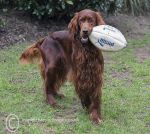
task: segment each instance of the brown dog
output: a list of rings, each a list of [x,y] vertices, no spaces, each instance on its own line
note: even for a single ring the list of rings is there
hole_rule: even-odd
[[[45,91],[46,95],[46,99],[49,104],[53,106],[56,106],[55,96],[63,97],[63,95],[58,93],[59,87],[66,81],[69,75],[75,87],[76,92],[81,101],[83,107],[84,107],[89,111],[91,120],[96,123],[101,122],[101,112],[100,114],[101,106],[101,95],[102,95],[101,91],[103,80],[102,82],[103,70],[104,66],[103,57],[101,51],[91,44],[88,37],[91,32],[93,27],[99,25],[105,24],[100,14],[91,10],[87,9],[79,12],[75,14],[68,27],[70,31],[61,31],[55,32],[40,40],[31,46],[31,47],[24,51],[20,58],[22,63],[38,63],[40,67],[42,77],[44,81]]]

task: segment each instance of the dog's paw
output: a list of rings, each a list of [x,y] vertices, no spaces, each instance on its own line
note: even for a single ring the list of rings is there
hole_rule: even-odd
[[[57,105],[57,103],[55,99],[52,94],[48,94],[46,100],[46,102],[52,106],[52,107],[56,107]]]
[[[54,94],[55,96],[61,99],[65,98],[65,95],[61,93],[58,93],[58,92]]]
[[[99,118],[91,118],[91,121],[95,124],[101,124],[102,120]]]
[[[94,112],[91,112],[90,116],[90,120],[95,124],[100,124],[102,122],[102,118],[101,120],[97,112],[96,111],[92,111]]]

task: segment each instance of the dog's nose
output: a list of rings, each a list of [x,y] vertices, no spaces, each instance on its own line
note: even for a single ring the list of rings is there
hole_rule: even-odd
[[[88,30],[87,29],[83,29],[83,33],[86,34],[88,34]]]

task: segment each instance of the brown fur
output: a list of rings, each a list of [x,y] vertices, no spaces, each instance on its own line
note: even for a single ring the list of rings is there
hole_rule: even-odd
[[[53,106],[56,106],[56,101],[54,97],[56,96],[63,97],[63,95],[58,93],[59,87],[67,80],[68,76],[73,83],[75,87],[76,92],[80,99],[83,107],[87,109],[90,114],[91,120],[96,123],[101,123],[101,98],[102,92],[101,90],[103,82],[102,78],[104,65],[103,58],[101,51],[91,44],[89,40],[87,40],[89,34],[91,33],[93,26],[105,24],[100,14],[91,10],[85,9],[87,10],[83,10],[76,14],[68,25],[69,31],[61,31],[55,32],[50,35],[39,41],[23,52],[20,59],[24,63],[34,63],[37,58],[36,62],[40,65],[41,75],[44,81],[44,85],[46,97],[47,102]]]
[[[40,62],[41,58],[41,54],[38,48],[38,46],[42,44],[44,40],[44,39],[45,38],[41,39],[37,42],[28,48],[24,51],[20,58],[20,63],[23,64],[28,64],[31,63],[29,64],[35,63],[36,64]]]

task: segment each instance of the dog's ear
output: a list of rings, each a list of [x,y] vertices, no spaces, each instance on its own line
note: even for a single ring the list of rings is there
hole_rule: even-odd
[[[75,13],[74,17],[72,18],[68,26],[69,32],[72,33],[74,34],[72,35],[76,35],[78,31],[78,26],[79,28],[78,23],[78,13]]]
[[[100,13],[98,12],[96,12],[96,25],[105,25],[105,23]]]

